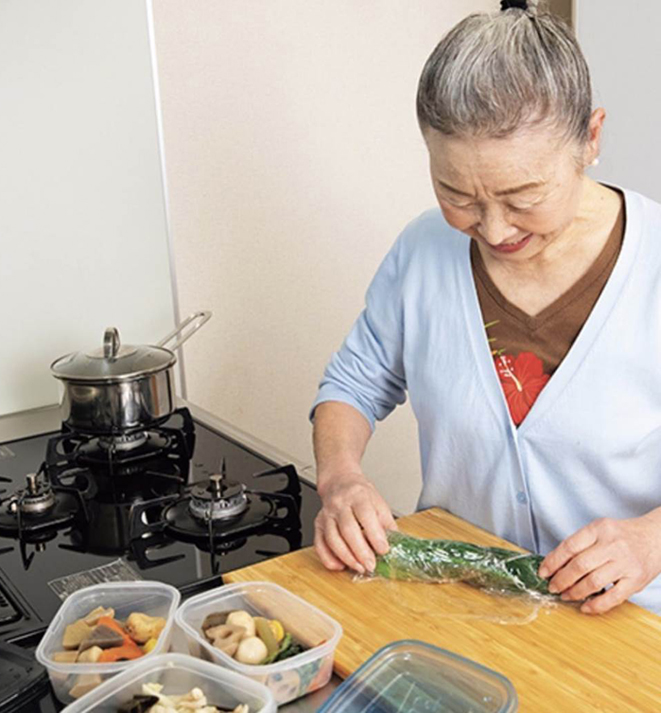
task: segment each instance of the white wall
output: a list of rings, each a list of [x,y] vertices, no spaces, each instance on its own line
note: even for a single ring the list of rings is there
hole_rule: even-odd
[[[629,2],[614,0],[574,0],[578,36],[590,67],[594,84],[596,105],[605,107],[607,114],[604,140],[599,167],[593,174],[595,178],[636,190],[661,202],[661,181],[659,170],[661,163],[661,142],[659,136],[659,120],[661,116],[661,84],[659,78],[661,71],[661,3],[657,1],[633,0]]]
[[[491,0],[369,0],[281,0],[273,3],[260,0],[154,0],[155,33],[162,95],[168,185],[182,311],[201,304],[215,310],[206,341],[186,346],[189,397],[196,403],[305,461],[312,462],[307,414],[326,361],[341,342],[362,307],[365,290],[380,261],[406,222],[435,203],[428,180],[426,153],[415,121],[414,96],[422,64],[443,33],[469,12],[496,8]],[[420,470],[415,422],[407,405],[379,426],[365,461],[366,469],[398,512],[412,510],[418,497]]]
[[[116,324],[126,342],[146,342],[163,336],[173,325],[173,307],[146,4],[138,0],[1,0],[0,5],[0,414],[57,402],[57,384],[48,371],[52,360],[70,351],[100,346],[104,328]]]

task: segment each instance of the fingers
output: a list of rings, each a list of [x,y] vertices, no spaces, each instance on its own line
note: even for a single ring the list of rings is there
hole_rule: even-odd
[[[325,541],[335,557],[339,559],[346,566],[361,574],[365,574],[365,567],[360,561],[353,549],[348,545],[347,536],[353,538],[353,532],[350,527],[348,535],[341,531],[338,523],[332,518],[326,518],[324,522],[323,530]],[[356,522],[355,526],[358,531],[361,531]],[[353,518],[352,512],[348,515]],[[366,542],[363,546],[367,547]]]
[[[576,583],[563,591],[561,598],[566,601],[581,601],[592,595],[602,591],[606,587],[618,581],[622,574],[621,568],[616,562],[608,561],[607,563],[592,570]]]
[[[346,510],[342,512],[338,520],[339,530],[342,536],[353,554],[362,566],[361,573],[365,571],[372,572],[376,566],[376,562],[374,552],[358,520],[353,510]]]
[[[587,583],[582,580],[587,576],[591,576],[610,560],[606,546],[593,545],[575,556],[556,572],[549,584],[549,591],[553,593],[562,593],[581,582],[583,586],[579,588],[582,593],[592,582]],[[602,589],[606,585],[615,580],[609,580],[584,595],[587,596]],[[595,578],[595,582],[599,580],[603,574]]]
[[[581,607],[581,612],[588,614],[603,614],[626,601],[637,589],[629,578],[623,578],[603,594],[592,599],[584,603]]]
[[[397,531],[398,527],[395,519],[389,507],[383,500],[379,499],[376,505],[377,514],[378,514],[379,521],[384,529]]]
[[[570,561],[574,557],[593,545],[597,539],[597,534],[593,525],[588,525],[567,538],[551,552],[546,556],[541,565],[538,572],[541,577],[547,578],[553,576],[556,572]]]
[[[378,554],[387,554],[389,547],[384,526],[381,520],[381,516],[371,503],[363,503],[354,507],[355,517],[362,527],[364,535],[372,550]],[[374,570],[375,561],[373,566],[368,569]]]
[[[315,523],[315,534],[314,547],[322,563],[327,569],[335,571],[340,571],[345,569],[345,565],[340,559],[335,556],[326,542],[323,531],[318,520]]]

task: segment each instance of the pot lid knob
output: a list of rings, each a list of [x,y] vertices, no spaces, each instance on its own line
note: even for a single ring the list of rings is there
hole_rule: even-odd
[[[104,358],[113,359],[117,357],[120,349],[120,339],[118,329],[114,327],[106,328],[104,335],[103,352]]]

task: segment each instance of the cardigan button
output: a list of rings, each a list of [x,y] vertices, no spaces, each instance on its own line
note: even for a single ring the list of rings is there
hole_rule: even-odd
[[[522,505],[523,505],[527,504],[528,500],[524,492],[523,491],[519,491],[516,496],[517,501]]]

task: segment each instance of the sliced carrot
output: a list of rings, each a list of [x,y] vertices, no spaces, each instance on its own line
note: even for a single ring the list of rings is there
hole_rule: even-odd
[[[108,617],[101,617],[99,620],[98,625],[106,625],[123,637],[125,645],[132,646],[138,646],[138,644],[116,620]]]
[[[103,651],[98,660],[98,663],[114,662],[122,660],[131,660],[136,659],[144,655],[144,652],[134,643],[132,644],[126,644],[122,646],[107,649]]]

